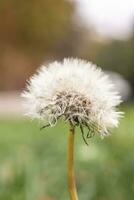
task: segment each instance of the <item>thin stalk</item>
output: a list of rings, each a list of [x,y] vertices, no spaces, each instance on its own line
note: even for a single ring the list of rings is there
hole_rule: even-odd
[[[68,187],[70,195],[70,199],[73,200],[78,200],[76,185],[75,181],[74,170],[74,163],[73,165],[74,159],[74,155],[73,157],[74,149],[74,141],[75,129],[73,125],[71,123],[70,125],[69,133],[68,146],[68,161],[67,166],[68,164],[67,168],[68,176]]]

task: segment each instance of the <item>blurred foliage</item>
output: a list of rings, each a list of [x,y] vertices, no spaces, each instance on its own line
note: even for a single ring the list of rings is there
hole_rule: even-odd
[[[108,70],[113,70],[120,73],[134,85],[134,35],[133,37],[125,41],[112,41],[109,43],[105,45],[103,45],[97,56],[96,61],[99,65]]]
[[[32,0],[28,1],[22,0],[0,0],[0,51],[0,90],[8,90],[21,89],[24,87],[26,80],[34,73],[36,68],[45,61],[47,62],[56,59],[60,60],[64,57],[78,57],[90,60],[107,70],[113,70],[122,74],[134,85],[134,36],[126,41],[109,41],[103,40],[96,35],[94,31],[90,27],[90,30],[83,26],[80,21],[76,24],[73,20],[74,12],[74,6],[73,1],[59,0]]]
[[[40,132],[39,125],[35,122],[30,122],[27,120],[21,119],[9,119],[0,119],[0,195],[0,199],[5,200],[65,200],[69,199],[67,188],[66,165],[66,150],[68,134],[67,133],[68,129],[67,125],[60,123],[53,128],[48,128]],[[98,136],[90,140],[89,146],[86,146],[78,129],[76,130],[75,151],[75,167],[79,198],[85,200],[133,200],[134,194],[134,161],[133,154],[134,132],[134,125],[133,121],[134,117],[134,107],[132,105],[123,109],[126,112],[125,117],[122,121],[118,129],[115,129],[115,133],[103,140],[101,140]]]
[[[33,0],[28,1],[20,0],[21,1],[13,0],[0,0],[0,25],[1,29],[0,36],[0,41],[5,43],[24,46],[24,48],[28,48],[32,47],[36,48],[44,48],[47,52],[53,47],[58,40],[62,40],[62,38],[65,34],[71,21],[72,6],[67,1],[61,0],[37,0],[39,1]]]
[[[0,90],[21,89],[24,85],[25,79],[28,78],[39,64],[52,57],[54,57],[55,48],[59,45],[69,32],[72,21],[73,5],[67,1],[61,0],[32,0],[28,1],[22,0],[1,0],[0,3],[0,44]]]

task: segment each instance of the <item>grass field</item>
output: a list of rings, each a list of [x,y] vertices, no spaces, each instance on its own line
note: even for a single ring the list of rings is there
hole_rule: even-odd
[[[59,123],[55,128],[48,128],[41,131],[39,129],[39,124],[22,118],[12,118],[5,119],[1,117],[0,120],[0,200],[68,200],[69,198],[67,188],[66,165],[66,156],[67,136],[68,126],[63,123]],[[126,113],[125,118],[121,120],[121,123],[118,129],[113,131],[113,135],[102,140],[98,136],[89,141],[89,146],[86,146],[81,137],[81,133],[77,129],[75,144],[75,170],[77,182],[77,186],[80,200],[134,200],[134,106],[127,106],[123,109]]]

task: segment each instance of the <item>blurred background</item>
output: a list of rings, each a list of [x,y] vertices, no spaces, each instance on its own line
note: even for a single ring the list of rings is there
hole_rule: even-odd
[[[40,132],[38,122],[32,122],[24,117],[21,102],[20,93],[25,87],[26,80],[31,76],[40,65],[55,60],[61,60],[65,57],[77,57],[91,61],[102,67],[114,82],[124,101],[121,108],[125,113],[125,117],[121,121],[119,128],[113,131],[113,135],[103,140],[95,138],[90,141],[89,147],[86,146],[82,140],[79,130],[77,131],[75,161],[78,190],[80,199],[87,200],[130,200],[134,199],[134,159],[133,153],[134,137],[134,52],[134,1],[132,0],[58,0],[32,0],[28,1],[20,0],[0,0],[0,199],[5,200],[65,200],[69,199],[67,190],[66,173],[66,163],[67,125],[60,123],[54,128],[50,129],[46,129]]]

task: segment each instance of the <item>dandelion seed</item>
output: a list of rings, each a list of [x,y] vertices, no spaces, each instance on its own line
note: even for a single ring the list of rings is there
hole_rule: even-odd
[[[103,137],[109,134],[109,128],[117,127],[119,119],[123,113],[117,111],[116,107],[121,103],[121,99],[119,94],[116,91],[114,86],[111,82],[106,74],[102,72],[100,68],[90,62],[85,61],[80,59],[65,59],[61,62],[54,62],[46,66],[42,66],[37,73],[30,80],[27,87],[27,90],[23,92],[23,96],[25,101],[26,112],[28,116],[41,120],[44,124],[43,128],[50,126],[55,126],[59,119],[61,118],[70,124],[68,146],[68,184],[70,195],[71,200],[78,200],[76,188],[75,183],[73,167],[73,156],[74,140],[75,126],[79,126],[82,134],[83,139],[87,145],[87,140],[97,134]],[[87,129],[87,133],[85,136],[84,127],[88,128]]]
[[[25,99],[26,109],[27,115],[33,118],[37,118],[41,120],[44,124],[50,124],[50,126],[55,126],[59,118],[63,118],[67,122],[71,122],[75,127],[80,125],[85,126],[89,129],[91,133],[89,137],[96,134],[100,134],[102,137],[109,134],[109,129],[118,125],[118,120],[121,116],[121,112],[116,111],[116,106],[120,104],[121,100],[120,96],[116,92],[114,86],[108,78],[108,76],[102,72],[100,68],[90,62],[87,62],[80,59],[64,59],[63,62],[54,62],[46,66],[42,66],[39,70],[36,75],[31,78],[27,87],[27,90],[22,94]]]

